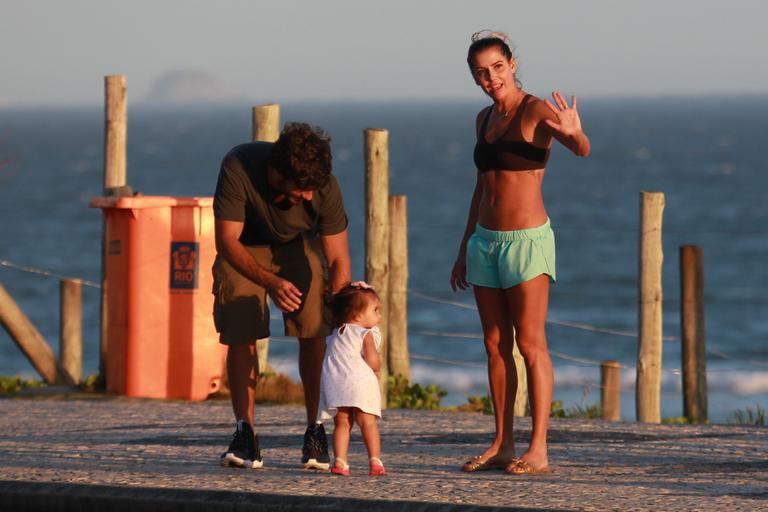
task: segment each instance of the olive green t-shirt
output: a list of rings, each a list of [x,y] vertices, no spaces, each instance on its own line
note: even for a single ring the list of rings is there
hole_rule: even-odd
[[[333,175],[325,186],[313,192],[312,200],[288,207],[273,204],[273,192],[267,182],[267,165],[272,143],[254,142],[236,146],[223,158],[214,197],[213,210],[215,219],[242,222],[244,226],[240,239],[245,246],[278,244],[290,242],[299,236],[332,235],[344,231],[348,223],[338,182]]]

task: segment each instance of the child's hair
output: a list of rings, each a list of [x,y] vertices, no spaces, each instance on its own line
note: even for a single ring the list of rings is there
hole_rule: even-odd
[[[373,297],[378,299],[378,296],[371,286],[357,282],[348,285],[332,296],[330,300],[330,308],[334,327],[338,327],[347,322],[363,311]]]

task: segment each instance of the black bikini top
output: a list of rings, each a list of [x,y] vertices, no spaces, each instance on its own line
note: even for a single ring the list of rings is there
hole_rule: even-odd
[[[538,147],[522,139],[520,127],[522,114],[531,96],[527,94],[523,99],[505,133],[492,143],[487,142],[485,135],[491,112],[494,107],[490,106],[479,131],[476,145],[474,149],[474,161],[479,171],[484,172],[491,170],[508,171],[519,171],[541,169],[546,165],[549,155],[549,148]],[[517,140],[503,139],[508,133]]]

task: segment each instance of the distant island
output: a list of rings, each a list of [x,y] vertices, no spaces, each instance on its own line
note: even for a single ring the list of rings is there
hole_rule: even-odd
[[[160,75],[153,83],[142,102],[149,104],[168,104],[172,105],[216,103],[231,103],[243,100],[239,96],[223,87],[213,75],[204,71],[182,70],[173,70]]]

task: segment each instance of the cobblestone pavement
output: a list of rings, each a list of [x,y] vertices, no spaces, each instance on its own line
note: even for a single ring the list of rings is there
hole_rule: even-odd
[[[233,432],[230,405],[222,400],[198,403],[110,398],[71,398],[65,399],[0,399],[0,500],[0,509],[23,505],[23,496],[87,495],[90,489],[112,496],[113,504],[131,498],[154,497],[161,501],[167,489],[178,502],[207,499],[222,505],[230,495],[254,505],[271,503],[273,510],[345,509],[350,510],[483,510],[487,507],[556,510],[768,510],[768,429],[727,425],[673,426],[563,419],[552,419],[549,439],[552,474],[522,477],[495,471],[467,474],[458,468],[469,456],[481,453],[492,438],[492,417],[478,414],[436,411],[387,410],[381,423],[383,459],[391,475],[381,478],[368,478],[365,450],[357,427],[354,431],[349,460],[353,474],[349,479],[299,468],[304,408],[296,406],[257,406],[257,426],[266,467],[260,470],[241,470],[218,467],[217,459]],[[529,418],[518,419],[518,453],[528,444]],[[251,510],[230,503],[220,510]],[[131,505],[128,509],[175,509]],[[78,510],[91,510],[80,503]]]

